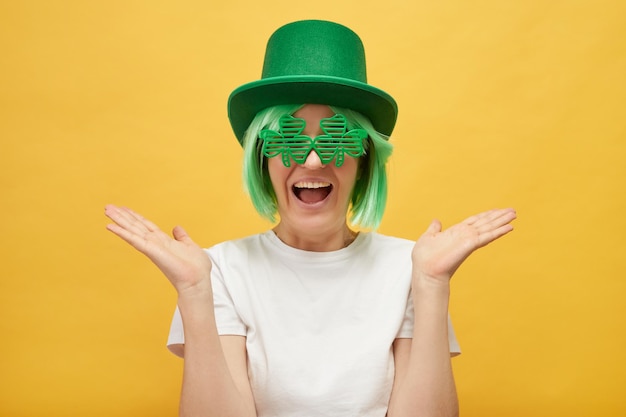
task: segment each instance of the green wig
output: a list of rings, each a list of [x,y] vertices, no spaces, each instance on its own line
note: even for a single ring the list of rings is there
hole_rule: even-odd
[[[335,113],[345,115],[348,129],[363,129],[367,131],[368,137],[364,145],[365,153],[360,158],[358,175],[351,195],[350,222],[361,227],[375,230],[379,226],[385,209],[387,196],[387,184],[386,163],[392,152],[393,147],[386,136],[376,131],[369,119],[357,112],[348,109],[330,106]],[[257,114],[246,131],[243,138],[244,155],[243,164],[243,177],[244,187],[258,213],[272,222],[276,221],[277,206],[275,193],[269,175],[266,160],[261,151],[263,142],[259,138],[260,131],[264,129],[278,130],[279,119],[282,115],[294,113],[304,105],[280,105],[264,109]]]

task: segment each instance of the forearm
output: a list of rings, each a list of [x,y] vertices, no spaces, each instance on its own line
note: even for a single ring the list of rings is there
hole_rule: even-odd
[[[183,322],[185,338],[183,382],[180,405],[180,416],[232,417],[255,416],[254,405],[245,399],[236,386],[228,367],[218,334],[215,319],[212,293],[208,291],[204,293],[179,295],[178,304]]]
[[[185,338],[183,383],[180,406],[180,416],[209,417],[255,417],[254,402],[247,377],[245,343],[239,343],[239,350],[237,346],[224,349],[218,333],[215,318],[211,277],[212,263],[206,252],[191,239],[181,226],[173,228],[173,239],[163,232],[153,223],[130,209],[107,205],[105,209],[106,214],[114,223],[108,225],[107,229],[114,233],[145,255],[161,270],[177,291],[178,295],[178,306],[182,318]],[[229,364],[235,364],[237,379],[229,369]]]
[[[458,415],[458,402],[451,364],[448,337],[448,322],[449,284],[424,277],[413,277],[414,329],[407,369],[397,372],[403,378],[395,383],[388,416],[393,417],[419,416],[438,417],[450,417]]]

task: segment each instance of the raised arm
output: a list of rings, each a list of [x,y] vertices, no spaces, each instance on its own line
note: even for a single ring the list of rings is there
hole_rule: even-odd
[[[173,229],[173,239],[152,223],[130,209],[107,205],[104,212],[113,222],[107,228],[149,258],[164,274],[175,288],[178,294],[178,305],[183,322],[185,339],[183,384],[180,405],[180,416],[254,417],[256,413],[253,399],[246,371],[246,356],[244,339],[240,337],[219,337],[216,326],[210,273],[212,264],[208,256],[187,234],[180,226]]]
[[[450,278],[462,263],[471,253],[513,230],[510,223],[517,217],[514,209],[499,209],[485,212],[472,217],[443,231],[440,221],[434,221],[416,243],[412,254],[413,266],[412,289],[415,317],[413,339],[397,339],[394,344],[394,354],[396,366],[396,374],[387,417],[458,417],[458,402],[450,358],[448,338],[448,308],[450,289]]]

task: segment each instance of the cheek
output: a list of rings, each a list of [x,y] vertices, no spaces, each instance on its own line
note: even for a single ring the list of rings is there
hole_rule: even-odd
[[[268,168],[268,172],[273,183],[274,179],[279,177],[280,175],[281,169],[284,168],[281,164],[277,164],[277,158],[270,158],[265,160],[266,163]]]
[[[271,158],[266,161],[268,167],[268,171],[273,187],[274,185],[275,192],[278,192],[283,189],[287,178],[292,168],[285,167],[279,157],[274,157],[276,158]]]
[[[347,160],[341,168],[343,168],[337,173],[343,183],[351,185],[349,188],[351,189],[358,178],[358,176],[360,171],[359,166],[359,160],[351,158],[350,162]]]

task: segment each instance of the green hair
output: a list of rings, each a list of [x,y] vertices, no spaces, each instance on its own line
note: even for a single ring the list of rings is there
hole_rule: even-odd
[[[392,152],[393,145],[388,141],[388,137],[376,131],[369,119],[357,112],[348,109],[330,106],[334,112],[345,116],[347,121],[349,130],[359,128],[367,131],[368,137],[364,145],[365,154],[360,158],[357,179],[351,194],[350,223],[365,228],[376,229],[380,224],[385,209],[387,197],[387,182],[386,163]],[[243,179],[244,187],[258,213],[272,222],[276,220],[277,207],[276,196],[270,178],[265,158],[261,151],[263,142],[259,138],[260,131],[264,129],[278,130],[278,120],[282,115],[294,113],[304,105],[280,105],[267,108],[259,112],[253,120],[244,135],[243,140],[244,155],[243,164]]]

